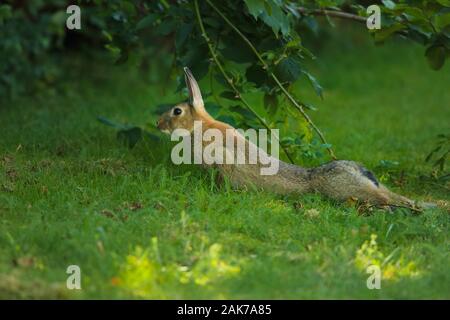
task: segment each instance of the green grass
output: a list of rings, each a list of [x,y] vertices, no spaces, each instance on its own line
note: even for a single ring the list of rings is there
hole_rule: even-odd
[[[114,131],[94,120],[99,114],[119,121],[142,125],[157,120],[151,109],[159,103],[182,99],[172,94],[176,84],[170,82],[167,88],[140,80],[131,67],[113,68],[107,65],[88,66],[72,63],[67,79],[59,86],[65,90],[45,93],[33,98],[25,97],[0,109],[0,298],[339,298],[450,298],[449,253],[449,215],[445,209],[428,210],[419,216],[400,210],[392,214],[380,211],[361,217],[353,206],[335,203],[316,195],[282,197],[266,192],[241,192],[213,185],[211,173],[189,166],[175,166],[170,162],[170,143],[141,142],[131,151],[117,142]],[[321,108],[311,116],[324,131],[340,158],[360,161],[375,171],[393,189],[415,199],[449,201],[448,187],[419,177],[428,174],[433,170],[423,159],[432,147],[435,135],[449,131],[450,107],[450,66],[439,72],[429,71],[421,49],[409,44],[390,44],[376,49],[358,36],[353,44],[335,44],[321,48],[317,54],[320,60],[311,67],[325,88],[325,101],[318,100],[308,86],[300,86],[298,93]],[[368,290],[366,284],[367,274],[362,266],[369,261],[383,263],[382,290]],[[82,291],[70,291],[65,288],[67,265],[79,265],[82,273]],[[389,170],[379,165],[381,160],[398,161],[398,165]],[[372,234],[377,236],[376,242],[364,248]]]

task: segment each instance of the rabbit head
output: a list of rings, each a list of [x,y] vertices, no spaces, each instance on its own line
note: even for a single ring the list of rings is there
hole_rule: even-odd
[[[170,134],[177,129],[185,129],[192,133],[194,126],[194,121],[215,121],[207,112],[205,108],[200,89],[197,82],[189,69],[185,66],[184,70],[186,83],[189,93],[190,101],[188,102],[177,104],[161,116],[157,123],[157,128],[165,133]]]

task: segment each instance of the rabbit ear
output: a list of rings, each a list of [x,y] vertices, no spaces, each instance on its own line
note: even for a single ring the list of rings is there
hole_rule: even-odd
[[[191,102],[192,105],[196,111],[205,112],[204,103],[202,98],[200,89],[197,82],[189,69],[190,68],[184,67],[185,79],[186,84],[188,89]]]

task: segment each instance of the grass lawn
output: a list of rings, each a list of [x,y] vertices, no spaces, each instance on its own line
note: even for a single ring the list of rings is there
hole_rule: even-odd
[[[60,84],[61,90],[41,94],[37,97],[24,97],[0,108],[0,298],[272,298],[276,299],[333,298],[450,298],[449,214],[446,208],[429,210],[418,216],[399,209],[394,214],[378,211],[363,217],[350,204],[338,204],[316,195],[282,197],[266,192],[242,192],[214,186],[212,174],[197,167],[173,165],[170,160],[170,144],[167,138],[159,143],[145,140],[130,151],[116,140],[114,130],[96,121],[96,116],[102,115],[120,122],[142,125],[155,122],[154,107],[159,103],[181,100],[180,96],[174,95],[175,83],[171,82],[165,87],[143,81],[131,67],[113,67],[106,65],[84,66],[76,61],[68,64],[68,78]],[[357,36],[352,44],[334,43],[317,50],[318,60],[311,69],[325,88],[325,100],[320,102],[308,86],[299,85],[299,95],[315,103],[319,110],[310,114],[333,145],[339,158],[362,162],[394,190],[415,199],[433,201],[450,199],[448,186],[421,178],[433,170],[423,159],[432,148],[436,134],[448,132],[450,116],[450,65],[439,72],[430,71],[421,49],[411,44],[396,43],[377,48]],[[382,264],[381,290],[368,290],[365,264]],[[82,290],[66,290],[66,269],[70,264],[81,267]],[[392,166],[380,165],[381,160],[398,163]]]

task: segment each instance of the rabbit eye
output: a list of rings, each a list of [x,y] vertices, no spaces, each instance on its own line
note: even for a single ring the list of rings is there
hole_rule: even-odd
[[[174,108],[173,113],[176,117],[177,116],[181,114],[182,112],[183,111],[179,108]]]

